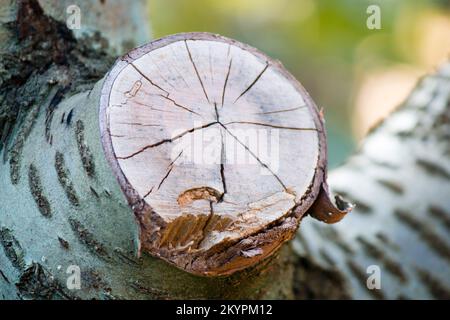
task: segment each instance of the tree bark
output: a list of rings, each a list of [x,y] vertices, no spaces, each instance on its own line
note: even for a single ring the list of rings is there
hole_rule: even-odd
[[[300,257],[297,270],[299,298],[314,297],[323,298],[334,297],[405,299],[448,299],[450,295],[450,199],[450,63],[445,63],[435,74],[424,77],[403,104],[368,134],[358,152],[343,165],[331,173],[329,180],[333,190],[356,204],[351,216],[332,228],[304,219],[293,245]],[[366,281],[370,274],[366,272],[370,265],[378,265],[381,271],[381,290],[367,290]],[[341,292],[322,290],[334,285],[341,288]],[[325,276],[315,282],[310,280],[318,277],[317,270],[321,270]]]
[[[425,78],[404,105],[369,135],[360,152],[331,175],[332,188],[356,202],[357,210],[335,228],[305,219],[293,243],[285,244],[281,250],[253,266],[227,276],[203,277],[190,274],[144,252],[138,259],[140,231],[135,219],[135,212],[104,155],[101,132],[98,127],[100,97],[105,75],[111,67],[114,53],[142,41],[142,33],[131,39],[117,35],[124,28],[134,28],[126,10],[115,11],[123,24],[108,26],[109,16],[97,23],[94,16],[86,17],[89,29],[100,31],[95,36],[69,32],[64,25],[64,3],[54,8],[52,1],[8,1],[1,7],[0,22],[1,55],[0,68],[0,125],[2,161],[0,169],[0,296],[4,299],[87,299],[92,298],[111,299],[246,298],[389,298],[448,297],[448,235],[449,203],[445,196],[449,194],[448,138],[449,134],[449,76],[448,65],[435,75]],[[367,290],[365,267],[376,263],[382,268],[382,290]],[[69,290],[66,285],[68,266],[79,265],[82,275],[82,290]],[[328,199],[325,185],[322,206],[312,206],[310,213],[321,220],[335,222],[341,214],[323,215]],[[108,5],[113,9],[121,8],[120,2],[88,4],[82,12],[89,15]],[[139,2],[130,10],[141,14]]]
[[[79,25],[72,29],[73,35],[76,39],[84,39],[88,38],[95,39],[95,46],[107,50],[112,54],[117,55],[122,54],[135,47],[144,44],[150,39],[151,31],[148,21],[148,12],[145,0],[135,0],[131,4],[120,0],[96,1],[70,0],[38,0],[34,5],[33,2],[18,0],[1,0],[0,3],[0,35],[7,36],[13,38],[16,36],[8,27],[8,23],[16,21],[20,10],[20,15],[25,19],[33,19],[24,10],[34,10],[39,6],[46,15],[62,25],[70,23],[72,17],[79,14]],[[0,38],[3,40],[0,45],[6,44],[5,38]],[[31,21],[23,21],[26,26]]]

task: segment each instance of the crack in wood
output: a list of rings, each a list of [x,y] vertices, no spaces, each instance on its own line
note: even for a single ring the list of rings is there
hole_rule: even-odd
[[[223,193],[218,200],[218,202],[222,202],[223,198],[227,191],[227,189],[225,177],[225,171],[224,164],[226,160],[225,156],[225,151],[224,136],[222,130],[220,130],[221,140],[221,153],[220,172],[223,190]],[[216,118],[217,123],[221,124],[220,121],[220,117],[217,106],[217,103],[214,103]]]
[[[225,96],[227,86],[230,73],[232,64],[232,59],[231,57],[229,64],[227,73],[225,79],[222,93],[221,104],[223,108]]]
[[[181,151],[177,157],[169,164],[167,173],[165,175],[159,184],[157,188],[157,190],[159,190],[163,183],[167,178],[172,171],[174,167],[175,162],[176,162],[181,155],[182,155],[183,151]]]
[[[184,42],[190,60],[194,68],[196,74],[201,86],[208,103],[210,103],[210,101],[208,95],[204,86],[203,81],[202,81],[196,65],[193,59],[188,45],[186,39]]]
[[[164,89],[158,85],[154,82],[147,76],[136,66],[132,63],[129,64],[144,78],[152,85],[157,88],[164,92],[168,95],[169,95],[169,92]]]
[[[129,159],[141,153],[146,150],[160,145],[166,143],[170,143],[178,139],[189,133],[209,127],[213,125],[218,124],[219,123],[215,121],[199,127],[195,127],[186,131],[183,132],[170,139],[165,139],[150,145],[148,145],[133,153],[127,156],[119,157],[120,156],[115,157],[120,160],[124,160]]]
[[[302,106],[293,108],[279,110],[273,111],[264,112],[254,113],[252,114],[259,115],[264,115],[273,114],[289,112],[294,111],[308,107],[305,105]]]
[[[200,114],[178,103],[173,99],[168,97],[169,96],[160,95],[161,97],[170,101],[177,107],[178,107],[184,110],[197,115],[201,117],[203,117]]]
[[[234,135],[228,130],[224,124],[220,123],[219,123],[232,137],[248,151],[250,155],[251,155],[265,168],[272,174],[281,185],[286,192],[288,191],[287,187],[284,184],[280,178],[271,170],[269,166],[262,162],[251,150]]]
[[[281,126],[269,124],[255,122],[245,121],[230,121],[232,122],[224,123],[224,125],[239,124],[246,124],[253,125],[264,126],[279,129],[295,130],[304,131],[313,131],[320,132],[320,130],[316,128],[307,128],[291,127]]]
[[[170,163],[168,167],[168,171],[164,177],[159,184],[157,190],[159,190],[162,184],[169,175],[171,172],[173,168],[174,164],[182,154],[183,152],[182,150],[179,155]],[[152,192],[154,188],[154,186],[152,186],[148,192],[143,196],[143,200],[144,199],[149,196]]]
[[[223,194],[221,196],[218,201],[222,203],[224,195],[227,193],[227,187],[225,175],[225,168],[224,164],[226,160],[225,156],[224,141],[224,137],[222,131],[221,132],[221,155],[220,172],[223,190]]]
[[[214,103],[215,112],[216,120],[219,124],[220,122],[220,117],[217,106],[217,103]]]
[[[132,123],[126,122],[117,122],[117,124],[132,125],[148,127],[161,127],[161,125],[155,124],[146,124],[135,122],[130,122]]]
[[[252,88],[261,77],[268,68],[269,66],[269,62],[266,62],[266,64],[262,71],[261,71],[250,85],[238,96],[234,102],[235,103],[245,94]]]
[[[144,199],[149,196],[152,192],[154,188],[154,186],[152,186],[149,190],[143,197],[143,199]]]

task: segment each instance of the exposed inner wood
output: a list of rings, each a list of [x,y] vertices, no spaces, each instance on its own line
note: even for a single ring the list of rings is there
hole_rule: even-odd
[[[130,59],[117,75],[112,84],[106,109],[107,126],[115,159],[128,184],[158,219],[148,218],[148,231],[154,234],[142,245],[151,252],[160,254],[178,265],[175,256],[187,253],[212,252],[253,235],[266,231],[291,215],[313,183],[320,156],[320,137],[323,133],[303,92],[289,79],[279,65],[232,42],[201,39],[180,38],[149,50],[136,59]],[[261,254],[263,250],[256,245],[252,250],[236,254],[249,259]],[[286,241],[282,235],[271,239],[276,243]]]

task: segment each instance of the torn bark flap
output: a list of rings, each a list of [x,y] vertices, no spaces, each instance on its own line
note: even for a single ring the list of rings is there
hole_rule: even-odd
[[[322,221],[326,223],[331,224],[338,222],[344,218],[348,212],[349,212],[353,209],[354,205],[350,203],[345,201],[338,195],[335,196],[335,200],[336,204],[331,201],[327,188],[326,183],[322,184],[322,185],[318,196],[308,212],[311,216],[318,220]]]

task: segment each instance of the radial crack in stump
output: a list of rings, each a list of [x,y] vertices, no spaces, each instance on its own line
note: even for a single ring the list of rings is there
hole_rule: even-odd
[[[347,212],[349,207],[341,204],[341,210],[332,205],[325,188],[326,156],[326,142],[322,120],[316,107],[303,87],[278,63],[253,48],[224,37],[202,33],[191,33],[170,36],[133,50],[116,63],[103,85],[100,112],[100,124],[105,153],[134,212],[140,227],[140,250],[162,258],[191,273],[206,275],[225,275],[255,264],[273,253],[286,241],[292,238],[302,218],[317,198],[327,205],[315,205],[311,214],[316,217],[333,216],[329,220],[335,222]]]

